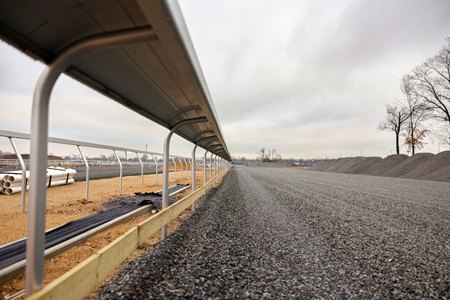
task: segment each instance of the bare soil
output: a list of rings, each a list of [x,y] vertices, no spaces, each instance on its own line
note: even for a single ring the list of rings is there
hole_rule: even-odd
[[[46,230],[103,210],[103,203],[122,196],[129,196],[137,192],[145,192],[161,190],[162,174],[158,175],[158,184],[156,175],[144,175],[144,186],[141,185],[141,176],[135,176],[123,177],[123,188],[121,193],[119,189],[119,178],[95,180],[90,180],[90,198],[88,202],[84,201],[85,195],[85,182],[76,182],[69,185],[53,187],[47,190]],[[64,252],[47,260],[45,264],[45,284],[51,282],[100,249],[151,215],[150,213],[146,213],[132,219],[125,223],[116,226],[96,235]],[[1,245],[26,237],[28,212],[20,213],[20,206],[21,198],[20,193],[12,195],[0,195],[0,245]],[[19,274],[12,280],[0,287],[0,296],[4,297],[16,293],[24,288],[24,274]],[[170,184],[183,183],[191,183],[190,171],[183,171],[183,175],[170,173]],[[169,232],[173,232],[178,226],[182,219],[189,213],[190,209],[169,224]],[[148,240],[140,249],[145,249],[158,242],[161,234],[157,233]],[[203,185],[203,172],[196,172],[196,184],[198,188]],[[177,195],[180,199],[190,193],[192,189],[188,189]],[[28,194],[27,192],[26,208],[28,209]]]

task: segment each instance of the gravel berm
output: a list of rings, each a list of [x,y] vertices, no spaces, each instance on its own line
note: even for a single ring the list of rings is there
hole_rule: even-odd
[[[226,177],[221,187],[203,201],[202,206],[182,224],[176,232],[149,252],[130,263],[98,292],[98,299],[169,299],[178,298],[201,299],[388,299],[448,299],[450,291],[450,184],[440,182],[304,171],[286,168],[260,168],[234,167]]]

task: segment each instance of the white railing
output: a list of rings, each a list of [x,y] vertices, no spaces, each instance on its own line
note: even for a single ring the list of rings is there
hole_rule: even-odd
[[[49,160],[48,165],[58,165],[65,166],[84,165],[86,169],[86,186],[85,199],[89,201],[89,166],[110,166],[119,164],[120,182],[120,192],[122,192],[122,184],[123,178],[122,174],[123,166],[133,165],[141,167],[141,184],[144,185],[144,164],[154,165],[156,173],[156,182],[158,185],[158,170],[163,161],[159,159],[164,155],[161,153],[122,147],[98,144],[58,138],[49,137],[48,141],[52,143],[76,146],[83,160]],[[0,130],[0,135],[9,139],[18,159],[0,159],[0,167],[13,168],[22,168],[22,176],[26,176],[26,171],[29,161],[23,159],[15,144],[15,139],[21,139],[30,140],[29,134]],[[83,152],[83,148],[92,148],[108,150],[112,150],[116,155],[116,160],[88,160]],[[172,171],[176,172],[180,171],[182,176],[184,170],[188,170],[188,164],[192,165],[191,159],[187,157],[175,156],[169,156],[175,167]],[[125,155],[135,153],[137,161],[132,159],[125,160],[117,155],[117,151],[125,152]],[[21,211],[24,212],[25,206],[25,188],[21,190],[22,200]],[[142,161],[139,154],[146,154],[152,157],[153,161]],[[178,162],[180,168],[178,170]],[[211,168],[212,164],[209,167]]]

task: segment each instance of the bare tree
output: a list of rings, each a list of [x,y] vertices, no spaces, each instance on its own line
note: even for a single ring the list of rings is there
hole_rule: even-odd
[[[264,147],[260,149],[258,153],[257,151],[258,157],[259,159],[260,157],[261,161],[264,161],[266,157],[266,150]]]
[[[411,93],[425,105],[426,105],[430,112],[430,116],[434,119],[445,123],[450,127],[450,40],[448,37],[447,43],[435,56],[429,59],[423,64],[414,69],[411,78]]]
[[[394,105],[386,105],[386,120],[378,126],[379,130],[387,130],[395,132],[396,142],[396,153],[400,155],[400,148],[399,139],[401,131],[403,130],[409,118],[409,114],[406,107],[401,107]]]
[[[430,131],[424,128],[424,122],[428,116],[429,109],[430,108],[413,93],[414,86],[413,81],[413,77],[410,75],[406,75],[402,77],[400,86],[402,92],[405,96],[406,102],[406,108],[408,116],[407,127],[404,134],[405,138],[405,143],[408,147],[408,151],[414,155],[416,151],[416,148],[420,149],[423,145],[423,139],[427,136]]]
[[[272,150],[270,156],[270,160],[274,161],[276,156],[277,150],[278,149],[272,148]]]

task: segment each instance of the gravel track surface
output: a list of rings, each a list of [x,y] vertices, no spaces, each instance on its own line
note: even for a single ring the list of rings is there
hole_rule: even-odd
[[[131,262],[111,281],[107,283],[97,295],[98,299],[137,299],[186,298],[209,299],[263,299],[311,298],[340,299],[446,299],[450,297],[450,183],[319,172],[311,172],[285,168],[255,168],[235,167],[226,177],[221,187],[206,199],[196,213],[189,217],[173,235],[143,256]]]

